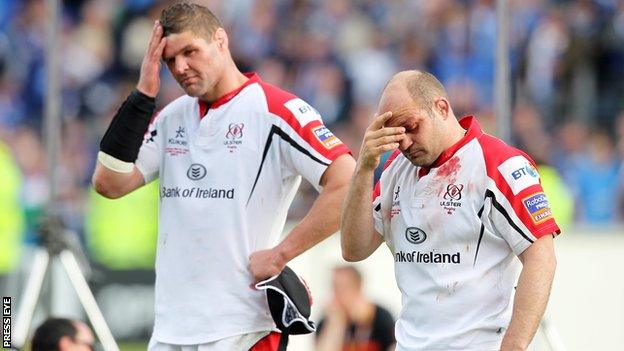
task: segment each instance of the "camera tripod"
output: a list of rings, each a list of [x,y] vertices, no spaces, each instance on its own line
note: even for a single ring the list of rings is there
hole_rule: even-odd
[[[75,291],[104,350],[109,351],[120,351],[107,325],[83,274],[73,250],[80,250],[68,242],[68,233],[59,219],[52,217],[43,221],[40,227],[41,246],[36,249],[31,270],[22,296],[23,300],[18,311],[15,327],[13,342],[15,348],[20,349],[24,347],[32,321],[33,316],[41,293],[46,275],[50,270],[50,264],[55,258],[59,260]]]
[[[38,231],[42,245],[36,250],[31,270],[23,294],[23,300],[20,305],[16,320],[13,337],[13,344],[19,349],[24,347],[47,272],[50,270],[50,263],[58,259],[69,279],[86,313],[101,344],[106,351],[120,351],[107,325],[83,274],[74,252],[81,252],[77,245],[70,245],[69,239],[69,232],[61,221],[57,211],[59,174],[58,169],[59,163],[58,151],[60,147],[61,131],[62,80],[60,62],[60,16],[62,3],[58,0],[45,0],[48,14],[46,24],[46,93],[44,115],[44,133],[49,189],[49,197],[45,210],[46,216],[42,222]]]

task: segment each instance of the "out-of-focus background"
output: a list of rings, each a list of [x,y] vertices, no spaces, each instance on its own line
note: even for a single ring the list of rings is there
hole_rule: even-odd
[[[558,238],[559,269],[548,314],[569,350],[617,350],[624,346],[624,288],[621,259],[624,255],[624,164],[624,0],[511,0],[510,4],[510,61],[512,96],[511,143],[527,151],[538,162],[544,187],[565,234]],[[487,132],[498,135],[494,101],[495,54],[497,29],[495,0],[331,0],[232,0],[224,1],[202,1],[220,17],[230,37],[230,48],[241,70],[258,72],[263,80],[294,92],[319,110],[327,124],[357,155],[363,133],[375,112],[379,95],[386,81],[397,71],[408,69],[430,70],[446,85],[456,115],[475,115]],[[125,349],[144,348],[150,333],[153,314],[153,264],[157,231],[158,185],[154,183],[121,200],[107,201],[94,193],[89,184],[100,140],[118,106],[136,84],[141,61],[155,19],[168,1],[142,0],[61,0],[62,136],[58,163],[60,167],[59,200],[55,207],[86,253],[91,269],[86,275],[113,332]],[[49,194],[42,126],[44,111],[46,73],[45,68],[46,22],[50,12],[44,0],[0,0],[0,293],[14,297],[14,310],[19,304],[37,240],[37,226]],[[341,261],[336,236],[292,263],[308,279],[317,299],[313,316],[318,320],[330,295],[331,267]],[[392,258],[385,247],[359,266],[364,272],[365,292],[397,314],[401,303],[392,272]],[[80,305],[57,267],[52,272],[58,282],[41,300],[56,314],[84,317]],[[317,194],[311,186],[304,183],[290,210],[290,223],[296,223],[304,215]],[[163,106],[183,93],[164,68],[158,104]],[[312,337],[293,337],[291,350],[313,350]],[[533,349],[549,349],[538,337]],[[47,308],[39,308],[35,321],[40,321]]]

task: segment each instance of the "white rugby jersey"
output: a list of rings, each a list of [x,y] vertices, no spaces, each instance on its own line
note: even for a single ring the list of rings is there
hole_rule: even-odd
[[[466,117],[459,122],[468,131],[462,139],[443,153],[431,168],[416,167],[397,150],[389,159],[374,192],[373,209],[376,230],[383,236],[395,259],[395,276],[403,297],[401,313],[396,325],[397,350],[498,350],[511,316],[514,290],[520,266],[515,256],[521,253],[539,237],[560,231],[552,216],[534,164],[527,155],[496,138],[483,133],[474,117]]]
[[[332,160],[350,150],[325,127],[318,112],[305,102],[293,95],[261,81],[257,75],[251,74],[243,86],[221,98],[209,107],[197,99],[185,95],[172,102],[160,112],[146,134],[136,164],[148,183],[159,176],[160,187],[159,234],[156,259],[155,310],[154,339],[160,342],[174,344],[200,344],[235,335],[273,329],[274,324],[270,316],[264,293],[251,288],[253,278],[248,269],[248,257],[252,252],[273,247],[278,243],[286,219],[287,211],[303,176],[318,189],[320,178]]]

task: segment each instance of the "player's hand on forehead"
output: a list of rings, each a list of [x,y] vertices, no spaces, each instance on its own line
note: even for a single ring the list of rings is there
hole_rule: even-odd
[[[378,113],[374,118],[374,119],[368,129],[370,130],[374,130],[383,128],[387,122],[393,115],[392,111],[387,111],[382,113]]]
[[[163,37],[163,28],[159,21],[155,21],[148,46],[142,62],[139,81],[137,85],[137,89],[148,96],[154,97],[157,95],[160,88],[160,79],[159,77],[161,65],[161,59],[166,43],[166,37]]]
[[[392,111],[392,115],[384,121],[384,127],[398,127],[402,126],[404,127],[409,123],[417,122],[419,118],[415,118],[413,114],[409,109],[405,108],[406,109],[398,109]]]
[[[404,133],[405,129],[401,125],[400,120],[399,122],[400,117],[395,115],[392,111],[388,111],[383,113],[376,115],[373,121],[367,130],[371,132],[378,132],[373,134],[377,136],[391,135]]]
[[[385,125],[392,116],[392,112],[388,111],[377,115],[366,131],[358,161],[361,167],[370,170],[375,168],[379,164],[381,155],[388,151],[399,148],[399,143],[405,136],[405,128],[401,127],[385,127]]]
[[[164,31],[163,27],[160,22],[161,21],[156,20],[154,23],[153,28],[148,47],[148,52],[153,52],[157,50],[158,46],[161,42],[161,38],[162,40],[164,36]]]

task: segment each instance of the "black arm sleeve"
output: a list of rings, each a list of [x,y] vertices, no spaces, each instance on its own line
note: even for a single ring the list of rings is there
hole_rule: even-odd
[[[135,162],[137,158],[143,139],[143,137],[149,125],[152,116],[154,112],[156,103],[155,98],[149,97],[135,89],[128,97],[118,110],[101,141],[100,146],[101,151],[124,162]]]

